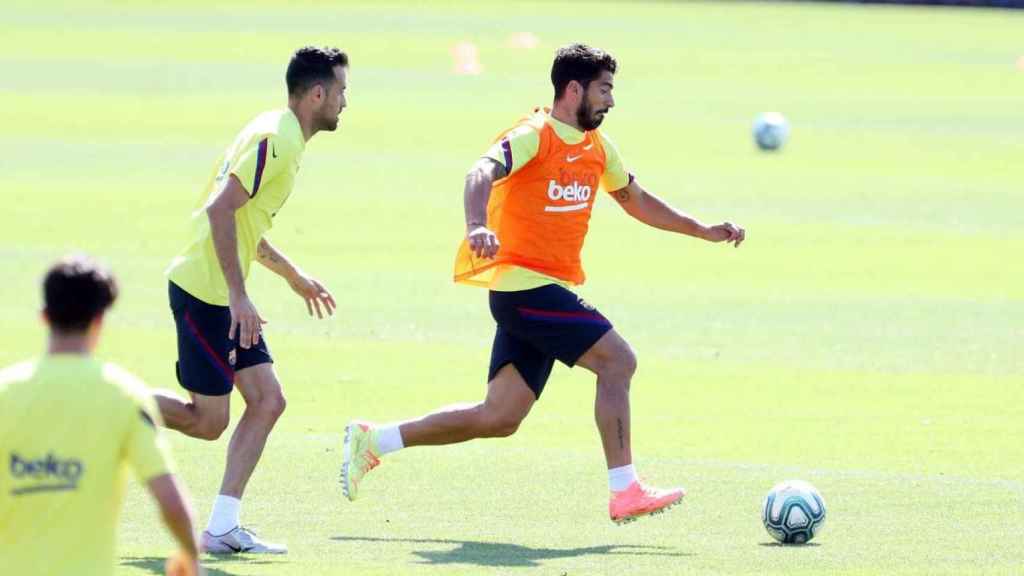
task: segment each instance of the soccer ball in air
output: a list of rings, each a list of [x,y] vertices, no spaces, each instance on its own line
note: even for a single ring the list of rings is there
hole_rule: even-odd
[[[785,142],[789,133],[789,126],[788,122],[782,114],[775,112],[766,112],[758,115],[755,119],[752,131],[754,139],[757,145],[761,150],[772,151],[779,149]]]
[[[821,529],[825,522],[826,510],[824,501],[818,491],[809,483],[797,480],[780,482],[771,489],[764,501],[762,519],[767,532],[778,542],[786,544],[802,544],[811,540]]]

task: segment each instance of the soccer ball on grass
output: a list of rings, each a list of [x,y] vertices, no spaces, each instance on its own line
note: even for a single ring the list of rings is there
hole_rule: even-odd
[[[802,544],[811,540],[821,529],[825,522],[826,510],[825,503],[819,492],[809,483],[797,480],[792,480],[779,483],[770,490],[764,501],[762,519],[767,532],[778,542],[786,544]]]

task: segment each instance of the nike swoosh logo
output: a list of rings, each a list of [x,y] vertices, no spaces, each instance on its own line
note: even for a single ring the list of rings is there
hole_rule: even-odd
[[[577,160],[582,157],[582,153],[581,155],[573,156],[569,155],[566,159],[567,162],[571,163]]]
[[[230,544],[222,541],[223,544],[231,550],[236,553],[239,553],[243,551],[243,547],[237,547],[233,546]]]
[[[590,144],[584,147],[583,146],[583,150],[589,150],[593,147],[593,143],[590,143]]]

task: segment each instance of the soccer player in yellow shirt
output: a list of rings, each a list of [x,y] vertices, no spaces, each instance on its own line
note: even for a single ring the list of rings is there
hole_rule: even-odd
[[[241,498],[271,431],[286,404],[262,330],[264,322],[246,291],[245,280],[253,260],[283,277],[306,304],[310,315],[332,314],[336,303],[326,287],[296,266],[265,238],[274,218],[290,196],[306,142],[319,131],[336,131],[341,111],[346,107],[348,56],[336,48],[303,47],[294,53],[287,69],[288,107],[263,113],[242,129],[216,166],[208,186],[203,190],[192,218],[194,231],[190,243],[172,262],[168,270],[170,304],[177,328],[178,360],[176,367],[178,382],[191,394],[188,402],[169,392],[158,392],[157,401],[167,426],[199,439],[216,440],[228,426],[230,393],[237,386],[247,406],[231,438],[222,484],[202,540],[204,550],[214,553],[287,553],[286,546],[262,541],[239,523]]]
[[[158,427],[160,417],[147,386],[121,368],[91,356],[100,336],[105,312],[117,298],[117,283],[108,271],[85,256],[63,258],[49,270],[43,282],[44,302],[43,317],[49,327],[48,351],[43,357],[0,370],[0,456],[5,460],[0,468],[0,573],[21,576],[67,574],[94,576],[113,574],[117,525],[129,468],[156,499],[165,521],[181,548],[171,563],[177,575],[198,574],[197,545],[188,501],[171,470],[171,460]]]

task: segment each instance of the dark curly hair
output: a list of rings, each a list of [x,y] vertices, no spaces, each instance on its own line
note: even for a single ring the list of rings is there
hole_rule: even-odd
[[[66,256],[51,266],[44,277],[43,286],[44,311],[53,329],[62,332],[83,332],[88,328],[92,321],[104,313],[114,302],[118,295],[118,286],[116,280],[108,269],[89,256],[78,254]]]
[[[586,89],[592,81],[598,78],[603,70],[615,74],[617,67],[617,62],[610,54],[600,49],[594,48],[584,44],[575,43],[560,48],[556,53],[551,72],[551,80],[554,87],[556,101],[562,97],[568,84],[574,80],[578,82]]]
[[[347,67],[349,63],[347,54],[337,48],[331,47],[323,47],[305,46],[297,50],[293,55],[289,63],[286,74],[286,82],[290,96],[300,96],[310,89],[313,85],[334,81],[333,67],[338,66]]]

